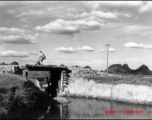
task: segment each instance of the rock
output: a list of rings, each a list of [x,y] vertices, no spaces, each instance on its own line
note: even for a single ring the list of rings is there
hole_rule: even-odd
[[[69,103],[71,101],[67,99],[68,98],[57,96],[59,97],[52,98],[55,100],[59,103]]]
[[[59,92],[57,96],[61,97],[64,96],[69,96],[69,92],[68,89],[66,89],[62,92]]]
[[[48,88],[48,84],[43,84],[42,87],[46,88],[47,86]]]
[[[36,85],[34,86],[37,86],[41,91],[45,91],[44,90],[41,86],[39,81],[36,79],[28,79]]]

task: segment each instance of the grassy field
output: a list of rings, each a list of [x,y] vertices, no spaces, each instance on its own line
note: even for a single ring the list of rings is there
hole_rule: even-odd
[[[141,85],[145,85],[152,86],[152,76],[136,75],[110,75],[108,76],[105,75],[101,76],[87,76],[83,78],[90,80],[93,80],[98,83],[102,83],[113,84],[117,84],[124,83],[128,84]]]
[[[46,104],[48,99],[47,100],[47,95],[45,94],[41,91],[39,89],[34,83],[22,77],[22,76],[10,74],[0,74],[0,116],[5,115],[7,115],[14,111],[18,110],[19,113],[23,107],[24,108],[29,109],[29,108],[41,106]]]
[[[99,74],[94,75],[92,74],[87,75],[86,73],[86,76],[82,75],[80,71],[79,73],[79,70],[74,70],[74,72],[73,70],[71,74],[70,72],[70,81],[74,81],[80,78],[82,78],[95,81],[97,83],[113,84],[119,84],[124,83],[128,84],[141,85],[145,85],[152,86],[152,75],[141,75],[125,74],[110,74],[109,72],[108,77],[106,72],[102,72]]]

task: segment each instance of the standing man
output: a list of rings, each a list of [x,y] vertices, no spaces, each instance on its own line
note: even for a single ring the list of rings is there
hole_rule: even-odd
[[[46,57],[42,51],[40,51],[39,54],[39,59],[37,63],[35,64],[38,65],[42,65],[43,64],[43,60],[47,58]]]

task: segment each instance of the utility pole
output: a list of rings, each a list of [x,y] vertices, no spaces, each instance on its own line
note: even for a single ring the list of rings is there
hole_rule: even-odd
[[[107,46],[107,77],[108,75],[108,56],[109,48],[110,44],[108,44],[104,46]]]

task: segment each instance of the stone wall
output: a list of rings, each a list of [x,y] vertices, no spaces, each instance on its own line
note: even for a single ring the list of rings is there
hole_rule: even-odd
[[[142,104],[148,104],[152,105],[152,86],[141,85],[125,84],[120,84],[114,85],[110,84],[96,83],[92,80],[82,79],[84,78],[78,78],[76,81],[72,82],[70,82],[66,90],[69,91],[70,96],[88,97],[93,98],[97,98],[113,100],[118,101],[131,103]]]

